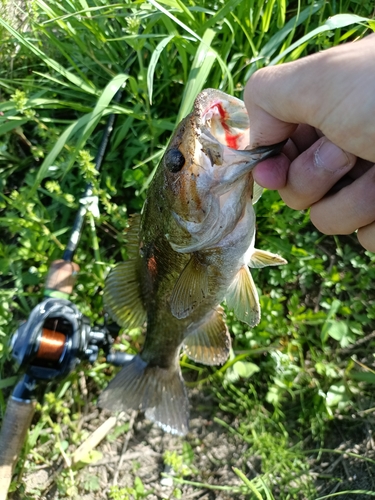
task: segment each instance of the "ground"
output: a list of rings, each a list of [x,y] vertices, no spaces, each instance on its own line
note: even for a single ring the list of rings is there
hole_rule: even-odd
[[[244,471],[250,480],[262,473],[261,458],[248,453],[250,446],[235,434],[231,434],[212,419],[209,409],[211,405],[217,416],[230,424],[229,416],[221,413],[208,390],[193,389],[190,393],[191,412],[190,431],[185,441],[189,443],[194,455],[190,476],[186,474],[185,479],[201,483],[228,487],[224,492],[187,484],[179,485],[163,478],[162,474],[170,472],[163,459],[165,451],[182,453],[182,438],[167,434],[144,419],[142,414],[135,412],[131,415],[121,414],[118,425],[128,422],[130,427],[128,432],[122,433],[112,440],[103,440],[96,449],[102,454],[96,463],[83,467],[75,478],[76,483],[85,484],[88,491],[92,480],[94,490],[72,497],[84,500],[96,500],[107,499],[111,487],[116,485],[120,488],[133,487],[136,476],[141,479],[150,500],[176,498],[173,493],[176,487],[180,488],[183,499],[226,500],[232,498],[240,499],[250,498],[232,490],[242,485],[241,481],[231,468],[236,467]],[[370,498],[358,491],[375,491],[375,464],[362,458],[375,460],[375,444],[372,431],[375,421],[374,414],[366,411],[362,418],[341,417],[332,421],[324,446],[331,452],[313,453],[309,456],[310,473],[316,488],[317,498],[346,491],[359,493],[341,494],[340,498],[346,500],[364,500]],[[41,493],[40,500],[56,500],[62,498],[56,485],[56,481],[65,466],[62,460],[51,468],[41,467],[25,477],[26,491],[35,492],[37,488]],[[108,412],[99,410],[92,405],[87,415],[82,418],[81,427],[91,432],[112,415]],[[287,498],[278,491],[278,479],[274,476],[272,488],[275,499]],[[306,449],[318,448],[317,443],[307,443]],[[26,498],[15,495],[17,500]]]

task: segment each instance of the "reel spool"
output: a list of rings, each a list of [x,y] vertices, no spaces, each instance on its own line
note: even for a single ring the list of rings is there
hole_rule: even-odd
[[[37,360],[58,361],[64,353],[66,340],[66,336],[62,333],[55,330],[53,331],[43,327],[40,339],[40,344],[35,359]]]

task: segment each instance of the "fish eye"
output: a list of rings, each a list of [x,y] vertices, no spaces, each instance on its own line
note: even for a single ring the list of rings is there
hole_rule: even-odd
[[[176,148],[172,148],[167,151],[165,155],[165,165],[168,169],[170,171],[173,173],[177,173],[181,170],[185,163],[185,159],[184,155],[180,152],[180,150]]]

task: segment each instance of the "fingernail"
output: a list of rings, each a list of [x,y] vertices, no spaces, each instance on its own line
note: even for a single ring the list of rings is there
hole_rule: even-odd
[[[316,167],[324,168],[324,169],[333,171],[344,168],[350,164],[349,158],[345,151],[340,148],[328,140],[324,139],[316,151],[314,155],[314,162]]]

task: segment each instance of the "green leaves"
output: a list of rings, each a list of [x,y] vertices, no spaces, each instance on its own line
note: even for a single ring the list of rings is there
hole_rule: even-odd
[[[205,22],[204,27],[205,30],[214,26],[218,23],[225,19],[226,21],[230,14],[230,13],[234,11],[244,0],[231,0],[224,2],[224,5],[211,17]]]
[[[79,71],[80,76],[68,70],[41,50],[34,44],[29,41],[26,37],[14,29],[14,28],[1,18],[0,19],[0,25],[7,29],[14,38],[26,48],[32,52],[48,66],[59,73],[74,85],[75,87],[91,94],[95,94],[96,90],[89,81],[85,78],[83,73]]]
[[[147,72],[147,82],[149,99],[150,105],[152,105],[153,83],[155,68],[158,61],[161,53],[168,44],[173,39],[175,35],[169,35],[162,40],[156,47],[151,57]]]
[[[6,133],[11,131],[18,127],[20,127],[29,121],[28,119],[19,119],[15,118],[10,120],[8,118],[4,117],[0,117],[0,135],[6,134]]]
[[[349,404],[350,398],[346,384],[342,381],[338,381],[336,384],[331,385],[326,395],[326,403],[328,408],[334,408],[338,407],[340,408],[344,408]]]
[[[252,375],[260,371],[259,367],[253,363],[242,361],[238,361],[233,365],[233,369],[235,373],[237,373],[239,377],[246,379],[250,378]]]
[[[196,96],[203,88],[206,82],[209,73],[216,58],[216,53],[211,48],[211,44],[216,34],[212,29],[207,29],[196,52],[184,91],[181,104],[177,118],[176,123],[178,123],[190,112]]]
[[[269,59],[279,46],[283,44],[287,36],[299,26],[305,22],[310,16],[321,9],[323,2],[319,1],[321,2],[316,2],[310,6],[307,7],[300,12],[295,16],[290,19],[280,30],[276,32],[266,44],[265,43],[259,53],[260,57],[266,57],[266,62],[268,65]]]
[[[355,341],[355,336],[354,332],[359,333],[355,327],[353,332],[350,327],[350,323],[347,319],[346,321],[337,319],[335,317],[341,306],[341,302],[335,299],[332,303],[326,320],[324,323],[321,334],[321,338],[323,343],[327,343],[328,336],[332,338],[338,342],[342,348],[346,347],[351,344]]]
[[[283,59],[287,55],[296,49],[300,47],[305,48],[305,44],[310,40],[320,34],[329,31],[341,28],[348,26],[352,24],[359,24],[371,21],[370,19],[360,16],[353,14],[338,14],[329,18],[320,26],[316,28],[311,31],[306,35],[302,37],[297,41],[293,43],[280,54],[272,60],[269,64],[274,65]]]
[[[326,325],[325,333],[334,339],[340,342],[341,347],[345,347],[351,343],[347,339],[349,330],[347,322],[335,320],[337,321],[330,321],[326,322],[325,327]]]
[[[111,80],[103,91],[92,112],[85,115],[68,127],[62,134],[51,151],[47,156],[41,166],[37,174],[31,192],[32,196],[40,183],[47,175],[49,169],[62,149],[73,136],[77,133],[76,144],[66,168],[65,173],[70,169],[76,160],[77,156],[86,143],[104,114],[109,114],[108,108],[113,98],[125,82],[128,76],[120,74]]]

